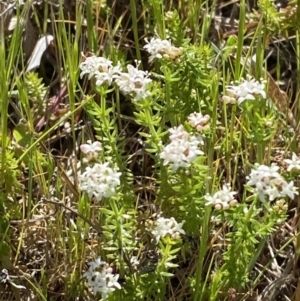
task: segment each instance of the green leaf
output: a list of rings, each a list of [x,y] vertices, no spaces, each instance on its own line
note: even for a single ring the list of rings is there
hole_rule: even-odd
[[[171,273],[165,272],[160,272],[161,277],[162,276],[168,277],[172,277],[175,276]]]
[[[13,135],[16,141],[19,145],[23,147],[27,147],[31,144],[32,140],[32,133],[30,133],[27,126],[23,124],[18,124],[15,128],[13,132]]]

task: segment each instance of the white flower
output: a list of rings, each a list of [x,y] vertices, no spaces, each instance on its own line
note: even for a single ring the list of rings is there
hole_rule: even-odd
[[[96,260],[88,263],[89,267],[89,268],[88,272],[85,273],[88,273],[95,270],[99,268],[102,268],[106,263],[105,261],[101,261],[101,257],[96,258],[98,259],[94,259]]]
[[[121,289],[121,287],[117,280],[118,280],[119,276],[118,274],[114,275],[112,273],[108,273],[107,275],[108,283],[107,282],[108,287],[116,287],[120,289]]]
[[[102,144],[98,141],[96,141],[92,143],[91,140],[87,140],[87,144],[84,144],[80,145],[80,150],[86,155],[88,163],[89,162],[93,160],[96,160],[98,155],[101,150],[102,152]]]
[[[227,185],[223,185],[223,186],[222,190],[215,192],[213,196],[209,195],[205,196],[206,201],[207,201],[205,205],[207,206],[212,205],[217,209],[225,209],[223,210],[229,209],[230,206],[233,206],[237,204],[237,202],[234,196],[237,192],[233,191],[231,191],[231,187]]]
[[[127,74],[126,72],[122,72],[119,74],[115,76],[115,81],[122,93],[131,95],[135,101],[137,101],[145,98],[151,95],[147,90],[147,85],[153,81],[149,78],[149,73],[146,71],[140,70],[131,65],[127,65]]]
[[[171,143],[165,146],[163,150],[160,154],[160,158],[164,160],[164,165],[171,163],[173,171],[174,171],[181,167],[187,167],[200,155],[205,154],[199,148],[199,144],[203,144],[203,139],[199,136],[189,135],[184,129],[181,124],[177,129],[176,127],[169,130],[170,134]]]
[[[222,97],[222,101],[226,104],[236,104],[237,102],[236,98],[232,97],[233,96],[223,95]]]
[[[173,11],[167,11],[165,14],[165,19],[167,20],[171,20],[173,17],[175,15]]]
[[[298,195],[298,192],[296,187],[294,187],[294,182],[292,181],[288,183],[285,180],[282,184],[281,191],[281,196],[284,197],[288,196],[290,199],[294,199],[295,195]]]
[[[272,201],[278,198],[287,197],[294,199],[294,195],[299,194],[294,186],[293,180],[289,183],[285,181],[285,180],[278,172],[279,168],[276,164],[272,164],[270,167],[263,165],[255,164],[255,169],[252,169],[250,175],[247,177],[248,179],[247,185],[254,187],[254,192],[258,195],[261,200],[264,200],[266,195],[270,199],[268,200]]]
[[[131,256],[130,261],[131,267],[136,270],[137,270],[138,266],[140,265],[140,261],[137,256]]]
[[[120,184],[120,179],[121,173],[116,171],[109,167],[107,162],[102,164],[96,163],[91,167],[87,167],[83,174],[79,175],[80,185],[80,189],[87,192],[87,193],[90,198],[93,196],[99,201],[104,198],[108,198],[116,194],[116,189]]]
[[[180,234],[185,234],[185,232],[182,228],[183,225],[185,221],[178,223],[177,222],[173,217],[169,218],[158,217],[155,227],[151,232],[154,236],[156,240],[156,243],[158,243],[160,239],[166,236],[166,235],[170,235],[172,238],[177,239]]]
[[[170,59],[174,59],[181,55],[183,51],[183,47],[176,47],[172,45],[170,41],[166,40],[162,40],[159,38],[151,38],[150,42],[145,37],[145,40],[147,44],[143,47],[150,55],[148,61],[151,62],[155,59],[160,59],[164,57]]]
[[[108,272],[107,272],[104,279],[106,280],[105,285],[100,286],[102,281],[99,282],[100,285],[97,288],[96,286],[97,290],[98,291],[102,294],[102,298],[105,299],[106,299],[108,294],[114,291],[115,291],[116,288],[121,289],[121,287],[117,280],[118,280],[119,276],[118,274],[114,275]]]
[[[172,47],[172,45],[170,41],[166,40],[162,40],[158,38],[151,38],[150,43],[145,37],[145,41],[148,43],[143,47],[149,54],[150,52],[149,62],[151,62],[156,58],[161,59],[166,51],[168,49]]]
[[[263,165],[255,164],[255,169],[252,169],[250,174],[248,177],[249,181],[248,179],[247,185],[254,186],[260,183],[262,179],[265,184],[269,179],[274,178],[279,178],[281,177],[279,173],[278,172],[279,168],[276,164],[272,164],[270,167],[265,165]]]
[[[288,166],[287,171],[289,172],[293,170],[298,171],[300,171],[300,159],[294,152],[292,155],[292,159],[285,159],[284,162],[288,164]]]
[[[88,74],[88,80],[95,76],[96,82],[96,86],[99,86],[105,83],[109,85],[111,85],[113,81],[115,75],[121,73],[121,69],[119,65],[115,66],[112,65],[112,61],[109,60],[103,57],[90,56],[92,57],[87,57],[84,62],[80,63],[79,67],[82,71],[80,74],[81,79],[85,74]]]
[[[260,95],[261,97],[265,99],[266,98],[265,85],[266,82],[264,80],[258,81],[252,78],[250,77],[252,76],[247,76],[247,79],[242,79],[242,81],[239,85],[235,85],[233,84],[226,87],[226,95],[223,96],[223,101],[226,103],[234,103],[234,99],[236,99],[238,104],[240,105],[243,101],[248,100],[254,100],[256,96]]]
[[[182,124],[177,127],[171,128],[168,130],[170,134],[169,137],[171,141],[176,140],[187,140],[189,137],[189,133],[185,131],[184,127]]]
[[[87,280],[88,285],[92,287],[95,295],[99,292],[101,293],[103,299],[106,299],[108,294],[114,291],[116,288],[121,289],[121,287],[117,280],[118,280],[119,276],[118,274],[112,274],[112,270],[109,266],[105,261],[101,261],[100,256],[94,261],[88,263],[90,267],[89,267],[88,271],[83,274],[83,275]]]
[[[262,194],[262,191],[264,195],[268,195],[270,201],[272,201],[279,197],[280,197],[280,192],[277,186],[273,184],[270,182],[268,186],[266,185],[265,187],[260,187],[260,189],[262,188],[260,194]]]
[[[198,131],[200,131],[204,130],[208,128],[208,121],[210,120],[210,116],[208,115],[203,116],[199,111],[199,113],[193,112],[195,113],[191,113],[188,117],[189,124]]]

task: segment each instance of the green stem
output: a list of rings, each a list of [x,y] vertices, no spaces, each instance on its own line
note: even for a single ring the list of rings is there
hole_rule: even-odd
[[[124,274],[124,256],[123,251],[122,232],[122,217],[116,203],[114,199],[110,199],[110,204],[112,209],[114,213],[114,218],[117,222],[116,223],[116,233],[118,246],[119,252],[120,273],[120,274]]]
[[[167,105],[167,109],[165,110],[169,113],[167,115],[172,127],[176,126],[176,120],[174,114],[172,114],[172,107],[173,107],[171,99],[171,78],[172,72],[167,67],[165,73],[164,71],[165,81],[165,92]]]
[[[141,57],[139,41],[138,30],[138,25],[136,11],[136,0],[130,0],[131,15],[132,21],[132,27],[134,36],[134,40],[136,53],[136,57],[138,61],[141,61]]]
[[[147,106],[144,110],[145,115],[146,119],[147,125],[149,128],[150,132],[152,136],[152,140],[154,141],[156,147],[158,147],[159,141],[160,143],[160,138],[156,131],[154,126],[153,125],[152,117],[151,113],[152,113],[149,107]]]
[[[243,47],[245,24],[245,13],[246,9],[245,0],[241,0],[240,3],[239,25],[238,32],[238,36],[237,51],[236,55],[235,74],[235,80],[239,80],[240,78],[240,71],[242,55]]]
[[[101,115],[102,130],[104,135],[107,139],[107,144],[113,151],[114,156],[118,161],[118,165],[120,166],[122,165],[121,163],[123,162],[119,162],[118,157],[119,159],[119,153],[115,139],[110,130],[110,124],[109,115],[107,112],[106,106],[107,98],[106,100],[107,92],[107,91],[105,87],[101,87],[100,94],[101,101],[100,105]]]

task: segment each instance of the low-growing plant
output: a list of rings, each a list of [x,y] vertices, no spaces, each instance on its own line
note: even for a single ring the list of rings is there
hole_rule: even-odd
[[[264,274],[293,239],[291,235],[278,246],[270,248],[273,239],[289,218],[291,205],[298,197],[297,185],[300,162],[293,140],[298,130],[283,113],[280,95],[274,102],[274,93],[269,89],[270,76],[265,69],[263,44],[271,33],[279,32],[285,16],[276,12],[272,1],[259,1],[260,17],[250,47],[246,48],[246,3],[240,0],[239,23],[235,37],[215,45],[208,38],[217,1],[188,1],[190,10],[180,6],[165,12],[170,3],[151,0],[138,3],[128,0],[132,15],[134,54],[125,52],[123,46],[127,46],[123,15],[116,18],[108,3],[92,1],[76,6],[75,28],[66,22],[63,6],[45,6],[45,15],[50,7],[56,46],[49,46],[57,62],[53,72],[59,77],[52,86],[48,88],[38,72],[26,73],[20,44],[17,38],[23,35],[18,27],[11,36],[0,30],[0,52],[4,58],[0,66],[1,109],[0,214],[0,262],[3,267],[0,284],[11,285],[18,293],[26,291],[41,300],[59,300],[191,300],[200,301],[235,300],[241,293],[243,300],[255,296],[255,291],[265,289],[258,286]],[[146,37],[139,36],[137,12],[141,9],[146,23]],[[16,17],[20,19],[35,8],[18,4]],[[19,277],[17,285],[11,276],[14,271]],[[256,61],[251,57],[255,48],[258,52]],[[202,22],[198,22],[200,12],[203,16]],[[268,20],[270,14],[278,19]],[[118,39],[121,46],[113,45]]]

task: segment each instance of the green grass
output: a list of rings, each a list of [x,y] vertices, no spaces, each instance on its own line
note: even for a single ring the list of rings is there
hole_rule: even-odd
[[[0,18],[0,100],[1,104],[0,215],[0,268],[7,269],[15,284],[25,286],[27,290],[0,283],[0,300],[5,299],[11,290],[16,300],[22,300],[27,292],[38,300],[101,300],[101,293],[94,297],[83,273],[88,270],[88,263],[99,257],[117,270],[121,287],[108,295],[108,300],[184,300],[203,301],[234,300],[266,300],[266,294],[275,298],[294,298],[295,286],[281,286],[285,280],[295,284],[299,248],[298,231],[298,196],[293,200],[286,196],[260,199],[246,182],[255,163],[269,166],[276,163],[283,178],[298,187],[298,170],[288,171],[285,159],[290,159],[293,152],[298,155],[298,119],[299,27],[297,6],[292,0],[286,9],[279,12],[272,1],[257,1],[255,10],[242,1],[225,5],[220,1],[179,0],[175,1],[149,0],[139,1],[109,2],[88,0],[75,6],[33,5],[31,0],[14,10],[17,23],[12,31]],[[125,95],[117,84],[96,86],[94,78],[80,77],[80,64],[91,55],[106,57],[125,71],[128,64],[136,65],[134,59],[141,61],[138,69],[150,72],[149,96],[136,102],[130,94]],[[85,163],[86,156],[79,148],[89,140],[101,142],[103,150],[95,157],[98,163],[109,162],[109,166],[122,173],[114,196],[99,201],[89,196],[81,187],[80,175],[96,162]],[[174,170],[159,157],[170,140],[168,130],[181,124],[190,135],[201,135],[203,139],[202,152],[189,166]],[[266,99],[257,95],[254,100],[245,100],[241,105],[224,103],[222,99],[232,82],[240,83],[248,75],[266,80]],[[33,46],[37,41],[24,26],[26,19],[40,35],[52,34],[55,41],[46,49],[37,71],[25,72],[32,49],[26,41],[31,38]],[[167,56],[149,63],[148,54],[142,46],[153,37],[170,40],[175,47],[182,47],[182,52],[174,59]],[[167,236],[156,242],[152,232],[159,216],[182,222],[185,233],[175,237]],[[221,190],[224,184],[228,184],[236,194],[237,205],[226,209],[206,205],[206,196]],[[195,111],[210,116],[207,129],[199,133],[188,123],[188,116]],[[234,6],[236,10],[229,27],[224,24],[217,26],[219,10],[226,16]],[[52,107],[61,92],[62,96],[57,107]],[[281,54],[288,50],[289,58]],[[286,280],[291,273],[295,278]]]

